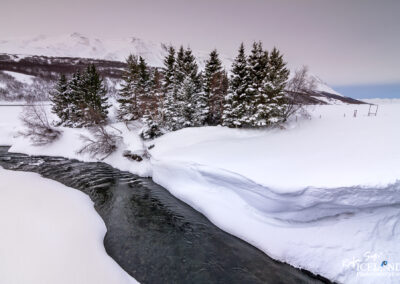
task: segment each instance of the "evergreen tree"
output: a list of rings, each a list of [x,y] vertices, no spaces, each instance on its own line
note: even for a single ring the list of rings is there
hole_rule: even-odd
[[[162,89],[162,76],[158,69],[154,68],[155,69],[151,72],[150,81],[151,79],[150,90],[150,94],[151,100],[149,109],[151,109],[151,112],[155,113],[158,115],[163,107],[163,98],[164,100]]]
[[[196,91],[197,85],[190,76],[186,76],[178,91],[177,96],[177,100],[178,116],[176,119],[178,129],[186,127],[197,126],[202,125],[203,121],[202,111],[201,104],[202,106],[201,98]]]
[[[186,71],[187,67],[185,65],[185,60],[186,62],[185,55],[185,51],[182,45],[180,47],[176,55],[175,68],[175,85],[177,89],[183,82],[187,74]]]
[[[283,55],[281,55],[278,49],[274,48],[271,53],[269,57],[268,64],[268,68],[269,72],[265,79],[263,84],[264,90],[267,95],[267,104],[269,108],[268,123],[272,124],[280,122],[284,120],[285,115],[284,115],[287,105],[286,97],[285,96],[284,91],[289,75],[289,71],[286,67],[286,64],[283,60]]]
[[[177,80],[177,65],[175,55],[175,49],[171,46],[168,50],[168,55],[164,58],[163,79],[163,83],[162,85],[164,97],[163,104],[163,108],[161,113],[162,119],[164,125],[167,130],[174,130],[178,129],[177,124],[178,111],[176,106]],[[183,47],[181,47],[181,51],[182,61],[183,63]]]
[[[249,105],[250,105],[249,112],[250,122],[251,126],[263,126],[267,125],[267,118],[269,110],[267,104],[267,95],[263,87],[268,77],[269,70],[268,61],[268,52],[263,50],[261,42],[254,42],[252,50],[248,60],[249,64],[248,68],[249,72],[249,78],[248,99],[250,100]]]
[[[225,101],[223,116],[223,124],[230,127],[242,127],[248,125],[250,119],[247,115],[249,110],[247,95],[247,91],[249,83],[249,80],[247,64],[247,58],[246,58],[244,45],[243,42],[240,46],[237,57],[235,59],[232,66],[232,73],[230,83],[230,87],[229,94],[226,96]]]
[[[156,137],[163,135],[160,125],[158,118],[158,117],[153,115],[148,112],[143,116],[143,125],[144,125],[140,133],[141,137],[144,139],[152,139]]]
[[[138,113],[139,117],[143,117],[144,114],[148,111],[150,111],[152,97],[151,99],[151,85],[150,74],[149,69],[145,61],[142,57],[139,57],[138,71],[137,78],[137,82],[135,90],[137,101]]]
[[[67,91],[66,91],[68,99],[68,106],[69,118],[65,121],[64,125],[71,127],[79,127],[82,125],[82,121],[84,117],[84,111],[83,113],[85,103],[84,100],[83,79],[80,71],[78,69],[72,76],[71,80],[69,81]]]
[[[214,50],[210,53],[209,58],[206,62],[204,75],[203,82],[203,87],[205,98],[208,102],[208,115],[207,120],[208,124],[213,125],[221,124],[222,120],[223,102],[227,92],[227,80],[226,73],[223,71],[222,66],[217,50]]]
[[[70,115],[69,112],[69,98],[67,94],[68,86],[68,82],[65,75],[63,73],[60,77],[56,87],[54,91],[50,93],[50,98],[52,102],[52,112],[57,115],[60,120],[58,124],[61,125],[68,121]]]
[[[188,90],[188,84],[192,85],[190,89],[194,92],[190,96],[194,98],[189,103],[197,109],[194,112],[195,116],[193,119],[192,125],[202,125],[206,120],[208,116],[209,110],[208,103],[208,99],[202,89],[202,75],[198,71],[198,66],[195,58],[190,48],[187,48],[184,53],[184,63],[183,65],[184,81],[186,81],[186,90]]]
[[[138,58],[132,54],[128,56],[126,61],[127,65],[122,77],[123,83],[121,84],[122,88],[119,92],[119,95],[117,100],[119,103],[118,116],[119,120],[124,121],[128,121],[136,119],[139,117],[137,103],[137,98],[135,93],[136,87],[137,78],[138,70]]]
[[[83,91],[84,95],[84,120],[87,120],[86,124],[99,124],[104,122],[107,117],[108,111],[109,106],[107,102],[107,92],[103,80],[98,73],[94,64],[89,64],[86,71],[82,77],[82,83],[81,87]]]

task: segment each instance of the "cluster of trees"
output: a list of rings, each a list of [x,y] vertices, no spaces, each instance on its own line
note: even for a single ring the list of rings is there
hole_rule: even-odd
[[[103,81],[93,64],[89,64],[84,72],[80,72],[79,70],[73,74],[72,78],[69,80],[62,74],[55,89],[50,95],[50,98],[52,102],[52,112],[58,116],[59,120],[57,124],[70,127],[77,127],[88,126],[96,124],[103,124],[106,120],[109,106],[107,102],[107,92]]]
[[[242,43],[233,64],[230,79],[223,67],[217,51],[213,49],[206,62],[204,70],[200,72],[199,67],[190,48],[181,47],[177,50],[171,45],[164,60],[164,66],[161,70],[148,66],[143,58],[131,55],[127,59],[121,86],[117,99],[119,103],[118,118],[121,121],[143,120],[145,125],[142,131],[143,138],[150,138],[161,135],[163,131],[172,131],[187,127],[207,125],[224,125],[230,127],[258,127],[269,126],[286,120],[288,113],[288,102],[284,93],[289,73],[281,53],[275,47],[270,53],[263,49],[261,42],[255,42],[248,56]],[[53,111],[60,119],[59,125],[77,127],[104,123],[107,117],[107,105],[106,89],[94,65],[89,65],[84,72],[76,72],[69,81],[63,75],[59,80],[56,90],[52,93]]]
[[[263,49],[261,42],[254,42],[251,53],[247,58],[243,44],[241,44],[238,54],[234,61],[231,72],[231,76],[229,92],[225,100],[223,115],[223,124],[230,127],[260,127],[267,126],[284,121],[287,117],[287,110],[288,102],[284,92],[289,74],[288,70],[282,56],[278,50],[274,48],[271,53]]]
[[[171,46],[164,60],[164,66],[160,72],[156,69],[149,68],[143,58],[131,55],[127,60],[128,66],[123,78],[124,82],[119,97],[120,106],[119,113],[119,118],[124,121],[142,118],[146,124],[142,132],[143,138],[150,138],[161,134],[161,128],[170,131],[177,130],[185,127],[222,124],[231,127],[258,127],[267,126],[284,121],[287,117],[287,108],[288,104],[284,91],[289,73],[282,56],[275,47],[271,53],[263,49],[261,42],[255,42],[249,56],[245,54],[244,44],[240,46],[238,54],[234,61],[230,80],[223,67],[217,51],[213,50],[210,54],[203,72],[200,72],[194,56],[190,48],[185,49],[181,46],[177,51]]]

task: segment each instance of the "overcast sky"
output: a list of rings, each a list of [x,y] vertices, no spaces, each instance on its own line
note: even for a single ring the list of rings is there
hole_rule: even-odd
[[[266,49],[276,46],[282,50],[290,66],[309,65],[311,71],[332,85],[375,84],[400,83],[400,0],[277,0],[273,1],[249,0],[162,0],[156,1],[110,0],[0,0],[0,40],[17,36],[32,36],[40,34],[56,35],[77,31],[88,35],[121,37],[135,36],[156,41],[189,44],[194,49],[209,50],[216,47],[225,54],[234,55],[240,42],[250,43],[254,40],[262,40]]]

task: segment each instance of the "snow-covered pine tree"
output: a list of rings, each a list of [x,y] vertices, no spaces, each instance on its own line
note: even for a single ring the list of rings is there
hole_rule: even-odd
[[[68,86],[68,82],[65,75],[63,74],[62,74],[59,79],[55,89],[54,91],[50,92],[50,99],[52,102],[52,113],[56,114],[59,118],[59,122],[56,123],[59,125],[61,125],[68,121],[69,117],[69,99],[67,94]]]
[[[142,138],[146,140],[148,139],[152,139],[156,137],[160,136],[163,134],[160,123],[159,118],[156,114],[152,114],[148,112],[146,112],[142,119],[143,123],[143,127],[141,130],[140,134]]]
[[[137,105],[139,118],[149,111],[150,111],[151,99],[151,84],[149,67],[143,58],[139,57],[138,71],[137,82],[135,92],[137,99],[138,104]]]
[[[143,125],[141,132],[142,138],[147,139],[151,139],[163,135],[161,130],[163,121],[162,119],[163,107],[163,100],[161,80],[161,75],[157,68],[154,68],[151,73],[151,82],[150,99],[148,107],[142,119]]]
[[[83,119],[84,124],[90,125],[93,124],[99,124],[104,123],[107,117],[109,105],[107,104],[108,99],[106,95],[107,93],[103,80],[98,73],[94,64],[89,64],[83,77],[81,86],[84,93],[84,109],[85,111]]]
[[[247,60],[245,52],[244,44],[242,43],[239,48],[238,54],[233,63],[231,72],[230,89],[228,94],[225,98],[225,102],[223,116],[223,125],[231,127],[240,127],[247,126],[249,119],[247,116],[248,107],[247,90],[249,82],[248,70],[247,65]]]
[[[78,69],[72,76],[71,80],[69,81],[68,86],[66,93],[68,100],[68,109],[69,115],[68,119],[64,122],[63,126],[74,127],[82,127],[82,121],[84,117],[84,111],[83,113],[85,103],[84,100],[84,93],[82,85],[83,85],[81,72]]]
[[[175,84],[177,89],[183,82],[187,74],[186,72],[185,59],[185,51],[182,45],[181,45],[176,55],[175,64]]]
[[[199,101],[200,97],[195,89],[197,88],[196,84],[190,76],[186,76],[177,93],[177,104],[178,112],[177,123],[178,129],[186,127],[199,126],[203,124],[202,117],[201,108],[197,107],[202,103]]]
[[[207,123],[210,125],[219,125],[222,121],[222,114],[223,110],[224,98],[227,92],[226,73],[223,71],[222,64],[216,49],[214,49],[210,54],[208,59],[206,62],[204,74],[203,79],[203,88],[205,95],[205,97],[208,102],[209,114],[208,112]]]
[[[158,68],[154,68],[154,69],[150,71],[150,95],[151,99],[149,108],[150,108],[152,113],[154,113],[159,114],[163,107],[163,102],[162,81],[162,76]]]
[[[198,71],[198,66],[190,48],[183,51],[183,58],[181,58],[182,49],[178,52],[177,61],[177,71],[178,77],[183,75],[183,83],[178,82],[177,99],[176,104],[179,108],[178,116],[176,121],[177,123],[176,127],[179,129],[184,127],[193,126],[200,126],[204,123],[208,115],[208,102],[202,89],[201,80],[201,75]]]
[[[126,60],[127,66],[122,76],[123,83],[121,84],[122,88],[119,92],[117,101],[119,102],[118,115],[118,119],[122,121],[130,121],[139,118],[137,104],[137,100],[135,92],[137,79],[138,69],[138,58],[134,55],[130,54]]]
[[[164,127],[168,130],[177,130],[177,124],[178,110],[176,105],[177,81],[177,70],[176,72],[177,66],[175,55],[175,50],[171,45],[168,49],[168,53],[164,60],[163,74],[163,78],[162,87],[164,96],[162,112],[161,114]],[[182,48],[181,57],[184,53]],[[183,63],[183,57],[182,58]]]
[[[268,62],[268,75],[265,79],[263,83],[264,90],[267,95],[267,101],[266,103],[269,109],[268,118],[268,123],[273,124],[278,123],[284,121],[285,117],[285,112],[287,105],[286,97],[284,91],[289,75],[289,71],[286,67],[286,64],[283,60],[283,55],[281,55],[278,49],[274,47],[274,48],[270,54]]]
[[[267,95],[263,87],[264,82],[265,82],[269,72],[268,63],[268,52],[263,50],[261,42],[254,42],[248,62],[249,78],[248,99],[250,100],[248,103],[250,107],[249,112],[250,122],[251,126],[258,127],[267,125],[267,118],[269,111],[269,109],[266,103],[267,101]]]

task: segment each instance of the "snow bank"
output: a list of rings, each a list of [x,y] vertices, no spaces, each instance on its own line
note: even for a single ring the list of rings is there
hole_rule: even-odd
[[[14,139],[18,136],[18,133],[21,129],[21,123],[19,117],[23,107],[20,106],[6,105],[2,102],[0,102],[0,145],[11,145],[14,143]]]
[[[384,261],[400,268],[400,258],[396,252],[400,250],[399,206],[400,202],[400,144],[400,106],[399,101],[380,105],[378,116],[367,116],[369,105],[317,106],[312,112],[312,119],[290,124],[286,130],[277,129],[264,131],[248,130],[235,130],[218,127],[191,128],[168,134],[154,141],[155,146],[151,151],[153,180],[205,215],[220,228],[249,242],[274,258],[311,271],[342,283],[399,283],[400,271],[388,271],[380,264]]]
[[[8,171],[0,168],[0,198],[3,202],[0,208],[0,283],[7,283],[108,283],[138,283],[118,266],[107,254],[103,246],[103,239],[106,232],[105,224],[95,211],[89,197],[79,191],[68,188],[57,182],[42,178],[38,174]]]
[[[341,105],[319,106],[312,111],[313,119],[293,123],[284,130],[279,129],[262,131],[252,130],[237,130],[220,127],[189,128],[162,136],[154,142],[155,146],[150,152],[157,160],[195,163],[210,166],[239,174],[255,182],[280,192],[294,192],[309,187],[334,188],[360,185],[372,187],[383,187],[396,182],[400,177],[400,132],[398,128],[400,121],[400,104],[380,105],[378,116],[367,116],[369,105]],[[358,110],[356,119],[353,116],[354,110]]]

